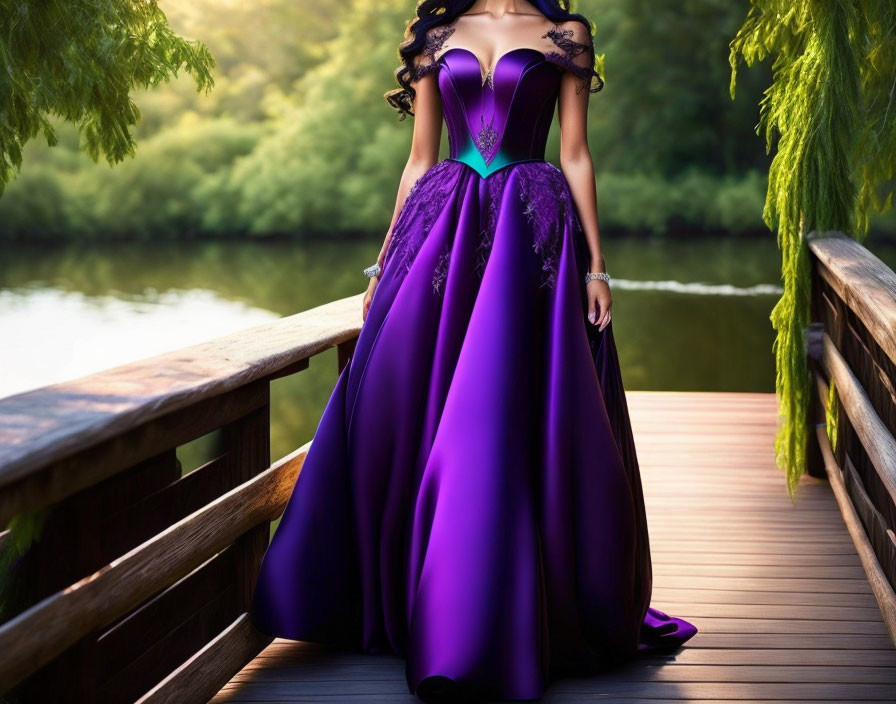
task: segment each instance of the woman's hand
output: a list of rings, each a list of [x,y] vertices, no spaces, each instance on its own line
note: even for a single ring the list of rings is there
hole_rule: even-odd
[[[612,299],[609,284],[601,279],[591,279],[586,286],[586,291],[588,302],[588,318],[591,323],[600,326],[598,330],[602,332],[611,319],[611,315],[610,311],[612,304]]]
[[[368,288],[363,299],[362,306],[362,321],[366,320],[367,315],[375,289],[378,283],[379,277],[375,276],[370,277]]]

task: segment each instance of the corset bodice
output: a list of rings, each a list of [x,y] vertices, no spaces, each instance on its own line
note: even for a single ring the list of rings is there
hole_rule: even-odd
[[[483,83],[479,59],[466,49],[450,48],[439,58],[441,65],[438,78],[449,142],[449,158],[465,162],[484,177],[511,163],[544,159],[545,148],[557,101],[561,71],[538,50],[527,48],[514,49],[499,58],[488,78]]]
[[[483,177],[514,163],[544,159],[546,143],[558,100],[563,73],[568,70],[577,77],[579,91],[587,87],[591,93],[601,89],[602,80],[594,68],[594,51],[590,35],[581,23],[573,21],[564,26],[553,24],[543,34],[521,37],[521,45],[500,55],[491,69],[485,71],[478,56],[471,49],[445,42],[454,34],[455,23],[433,27],[426,34],[425,46],[415,60],[411,78],[418,79],[429,72],[437,71],[437,80],[449,142],[449,158],[467,164]],[[597,77],[597,86],[592,88],[592,77]]]

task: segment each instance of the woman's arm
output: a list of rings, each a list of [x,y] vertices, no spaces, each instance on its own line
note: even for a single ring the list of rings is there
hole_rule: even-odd
[[[558,117],[561,131],[560,164],[575,203],[590,252],[589,272],[604,272],[606,267],[601,247],[599,229],[594,167],[587,139],[587,115],[590,93],[582,84],[583,79],[567,70],[562,77],[558,105]],[[587,285],[589,308],[589,320],[603,329],[609,321],[612,302],[608,284],[601,280],[592,280]],[[591,46],[590,34],[581,22],[575,21],[564,22],[564,28],[573,29],[572,40]],[[586,51],[580,55],[584,60],[589,57]]]
[[[401,177],[392,218],[384,243],[377,260],[381,265],[395,223],[410,189],[419,177],[437,162],[441,138],[442,118],[442,107],[435,72],[429,72],[413,83],[416,92],[413,104],[414,124],[410,153]]]
[[[382,246],[376,261],[382,266],[395,223],[402,209],[411,187],[423,174],[437,162],[441,138],[442,120],[442,106],[437,83],[437,72],[431,71],[412,82],[416,91],[412,108],[415,116],[411,148],[399,185],[393,215]],[[362,315],[365,320],[378,277],[371,277],[367,293],[364,298]]]

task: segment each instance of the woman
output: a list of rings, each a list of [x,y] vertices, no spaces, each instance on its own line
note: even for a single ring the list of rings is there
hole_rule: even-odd
[[[385,97],[400,113],[415,116],[411,153],[400,185],[393,219],[377,262],[364,272],[371,278],[363,306],[364,323],[349,365],[341,372],[259,575],[252,608],[256,626],[271,635],[404,655],[409,689],[423,699],[465,694],[501,699],[538,699],[554,677],[598,670],[645,650],[677,647],[697,632],[693,625],[649,607],[653,574],[640,478],[612,331],[610,290],[599,240],[593,166],[585,137],[589,95],[601,89],[588,20],[553,0],[421,1],[400,51],[399,85]],[[555,107],[559,112],[562,170],[544,160],[544,148]],[[437,162],[443,118],[448,128],[450,157]]]

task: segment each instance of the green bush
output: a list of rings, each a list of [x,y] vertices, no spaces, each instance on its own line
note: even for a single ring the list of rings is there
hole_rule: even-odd
[[[597,186],[601,227],[607,228],[660,233],[676,230],[710,231],[723,230],[738,234],[748,232],[767,231],[761,216],[766,185],[764,177],[755,171],[742,176],[720,177],[692,170],[677,178],[668,179],[658,175],[614,173],[599,174]]]

